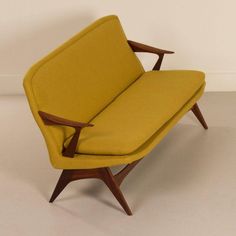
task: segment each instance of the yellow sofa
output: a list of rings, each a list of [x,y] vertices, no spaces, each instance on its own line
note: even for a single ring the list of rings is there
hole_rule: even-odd
[[[49,202],[53,202],[68,183],[74,180],[86,178],[98,178],[103,180],[123,207],[128,215],[132,213],[120,190],[119,186],[125,177],[141,159],[153,149],[186,112],[192,110],[206,130],[207,126],[196,103],[203,93],[205,85],[204,73],[197,71],[178,70],[160,71],[160,69],[164,54],[170,54],[174,52],[156,48],[132,41],[127,40],[117,16],[112,15],[101,18],[86,28],[40,61],[33,65],[26,75],[24,81],[24,88],[33,115],[46,141],[52,167],[64,170]],[[158,60],[152,71],[145,72],[134,52],[147,52],[157,54]],[[115,175],[111,173],[110,166],[128,164],[125,168]]]

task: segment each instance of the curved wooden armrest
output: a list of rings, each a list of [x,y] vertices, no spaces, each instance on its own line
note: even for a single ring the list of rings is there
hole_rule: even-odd
[[[75,152],[78,141],[80,134],[82,128],[87,127],[91,127],[95,125],[89,123],[85,123],[74,121],[73,121],[56,116],[42,111],[38,111],[38,113],[42,119],[45,125],[56,125],[67,126],[71,127],[75,129],[75,132],[67,148],[64,149],[62,153],[63,153],[63,156],[72,157],[74,157]]]
[[[158,60],[153,68],[153,70],[160,70],[160,69],[164,55],[165,54],[172,54],[175,52],[162,49],[157,48],[140,43],[129,40],[127,41],[130,46],[134,52],[146,52],[156,54],[159,56]]]
[[[79,127],[82,128],[87,127],[91,127],[95,125],[88,123],[84,123],[70,120],[53,115],[42,111],[40,111],[38,112],[40,116],[43,120],[45,125],[58,125],[69,126],[75,128]]]
[[[134,41],[128,40],[128,42],[134,52],[147,52],[156,54],[160,55],[158,54],[172,54],[175,52],[171,51],[170,51],[162,49],[157,48],[147,45],[140,43]]]

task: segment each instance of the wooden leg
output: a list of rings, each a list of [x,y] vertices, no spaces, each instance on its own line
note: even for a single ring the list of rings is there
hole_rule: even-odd
[[[101,180],[106,184],[125,211],[128,215],[132,215],[132,213],[119,187],[119,186],[128,174],[137,164],[140,160],[139,160],[127,165],[124,169],[114,176],[109,168],[86,169],[76,170],[63,170],[53,193],[51,197],[49,202],[51,202],[52,203],[68,184],[72,181],[79,180],[79,179],[96,178]]]
[[[67,170],[63,170],[59,179],[52,195],[49,201],[51,204],[63,190],[70,181],[70,176],[67,174],[69,173],[65,171]]]
[[[208,129],[207,123],[206,123],[200,110],[197,104],[197,103],[191,108],[193,109],[191,109],[194,114],[205,129]]]
[[[118,184],[117,184],[113,175],[110,169],[109,168],[105,168],[104,171],[103,179],[102,179],[104,182],[106,184],[113,194],[123,208],[127,214],[128,215],[132,215],[132,213],[121,191]]]

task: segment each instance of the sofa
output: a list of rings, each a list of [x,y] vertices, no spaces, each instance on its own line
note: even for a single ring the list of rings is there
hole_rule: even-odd
[[[72,181],[81,179],[94,178],[102,180],[111,191],[128,215],[132,213],[119,187],[127,175],[137,164],[143,158],[162,140],[175,125],[188,111],[192,111],[205,129],[208,127],[197,104],[204,91],[205,85],[205,76],[203,72],[191,70],[160,70],[161,65],[165,54],[170,54],[174,52],[157,48],[133,41],[127,39],[117,16],[109,15],[96,21],[84,29],[31,67],[24,78],[24,89],[33,115],[44,137],[52,166],[56,169],[61,169],[62,173],[49,202],[53,202],[66,186]],[[158,59],[152,71],[145,71],[136,53],[151,53],[157,55]],[[126,165],[121,171],[114,174],[110,167]]]

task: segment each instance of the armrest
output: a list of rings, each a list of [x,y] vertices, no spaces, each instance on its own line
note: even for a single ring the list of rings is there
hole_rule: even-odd
[[[75,129],[75,132],[67,148],[64,149],[62,153],[63,153],[63,156],[72,157],[74,156],[76,148],[80,134],[82,128],[95,126],[92,124],[88,123],[84,123],[70,120],[59,117],[42,111],[39,111],[38,113],[42,119],[45,125],[56,125],[67,126],[71,127]]]
[[[58,125],[67,126],[75,128],[79,127],[82,128],[87,127],[91,127],[95,125],[89,123],[85,123],[74,121],[73,121],[63,118],[41,111],[40,111],[38,112],[40,116],[43,120],[45,125]]]
[[[140,43],[129,40],[127,41],[130,46],[134,52],[146,52],[155,54],[159,56],[158,60],[153,68],[153,70],[160,70],[160,69],[164,55],[165,54],[172,54],[175,52],[162,49],[157,48]]]
[[[175,52],[171,51],[165,50],[157,48],[151,46],[136,42],[129,40],[128,41],[128,42],[134,52],[147,52],[157,54],[157,55],[162,54],[172,54]]]

